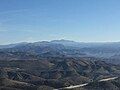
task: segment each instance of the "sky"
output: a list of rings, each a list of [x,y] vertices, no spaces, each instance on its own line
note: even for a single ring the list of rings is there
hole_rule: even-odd
[[[0,0],[0,44],[4,44],[22,42],[31,42],[48,40],[48,41],[52,40],[63,39],[72,40],[82,42],[113,42],[120,41],[120,0]]]

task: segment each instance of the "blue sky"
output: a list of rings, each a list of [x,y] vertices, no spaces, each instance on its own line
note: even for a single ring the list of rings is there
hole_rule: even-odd
[[[4,44],[20,42],[26,42],[24,41],[30,42],[46,40],[64,39],[77,41],[84,42],[107,42],[120,41],[120,0],[0,0],[0,44]]]

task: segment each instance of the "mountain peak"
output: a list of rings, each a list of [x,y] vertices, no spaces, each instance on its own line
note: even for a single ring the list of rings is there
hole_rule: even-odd
[[[76,41],[69,40],[61,39],[59,40],[54,40],[50,42],[72,42],[72,43]]]

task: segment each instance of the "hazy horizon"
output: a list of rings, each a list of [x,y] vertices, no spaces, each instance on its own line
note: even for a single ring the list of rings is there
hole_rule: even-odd
[[[0,36],[1,40],[0,41],[0,45],[10,44],[11,43],[28,42],[47,41],[64,39],[66,40],[70,40],[80,42],[119,42],[120,34],[120,26],[119,28],[120,22],[120,4],[119,6],[120,1],[118,0],[33,0],[4,0],[0,0]]]
[[[72,41],[78,43],[91,43],[96,44],[94,43],[98,44],[96,43],[100,44],[105,43],[107,44],[112,43],[120,43],[120,41],[110,41],[112,42],[106,41],[85,41],[87,42],[83,41],[77,41],[64,39],[56,39],[52,40],[46,40],[32,41],[26,41],[14,42],[10,43],[0,44],[1,45],[6,45],[15,44],[26,43],[30,43],[43,42],[50,42],[56,40],[61,41],[59,40]]]

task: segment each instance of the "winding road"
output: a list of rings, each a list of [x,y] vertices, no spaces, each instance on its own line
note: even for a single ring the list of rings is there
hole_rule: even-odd
[[[72,85],[68,87],[66,87],[55,89],[53,90],[60,90],[69,89],[67,90],[72,89],[85,86],[89,84],[90,83],[86,83],[84,84],[76,85],[72,86]],[[108,81],[117,79],[119,77],[112,77],[110,78],[102,79],[97,82],[99,82]]]

